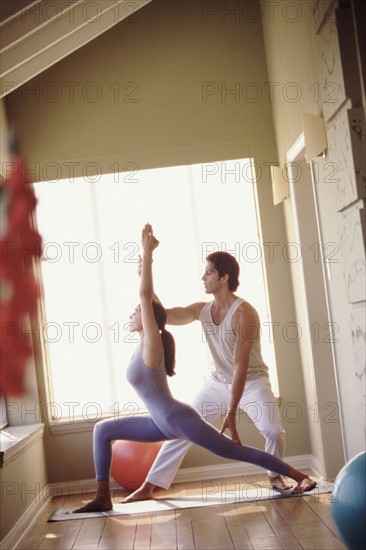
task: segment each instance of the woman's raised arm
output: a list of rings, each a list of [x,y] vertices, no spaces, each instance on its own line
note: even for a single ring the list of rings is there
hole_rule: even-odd
[[[153,287],[152,261],[153,251],[159,244],[159,241],[154,237],[152,226],[146,223],[142,230],[141,241],[143,252],[140,285],[140,292],[141,316],[143,332],[143,336],[141,352],[142,358],[146,365],[153,368],[159,365],[162,357],[163,347],[160,333],[154,315],[152,301],[154,292]]]

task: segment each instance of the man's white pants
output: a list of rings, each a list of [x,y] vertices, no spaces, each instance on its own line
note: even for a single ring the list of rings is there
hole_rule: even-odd
[[[245,389],[238,407],[246,412],[265,439],[265,451],[281,459],[284,455],[285,445],[285,432],[281,424],[279,411],[275,396],[272,391],[268,377],[264,376],[255,380],[246,382]],[[177,439],[165,442],[147,476],[146,481],[168,490],[182,462],[185,455],[192,443],[190,441]],[[191,403],[209,423],[213,423],[220,415],[224,415],[228,409],[231,395],[231,385],[211,379],[207,379]],[[279,475],[275,472],[267,471],[270,478]]]

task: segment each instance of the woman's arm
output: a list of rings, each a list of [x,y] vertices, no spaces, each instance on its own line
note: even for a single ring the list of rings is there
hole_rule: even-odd
[[[142,269],[142,258],[140,254],[138,256],[138,265],[137,272],[139,276],[140,277],[141,277]],[[161,301],[155,293],[155,292],[153,289],[152,299],[157,302],[161,303]]]
[[[153,250],[158,246],[159,242],[153,234],[152,228],[150,224],[146,224],[142,231],[141,241],[143,252],[141,271],[140,290],[141,318],[142,322],[143,334],[141,353],[142,359],[147,366],[153,368],[159,365],[162,357],[163,347],[160,333],[155,319],[152,305],[152,301],[154,293],[153,286],[152,263]]]

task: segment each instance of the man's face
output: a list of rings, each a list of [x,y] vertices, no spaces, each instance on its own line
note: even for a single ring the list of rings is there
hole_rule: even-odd
[[[219,275],[214,266],[211,262],[206,262],[205,271],[202,277],[203,283],[204,281],[205,292],[209,294],[210,293],[214,293],[223,285],[222,279]]]

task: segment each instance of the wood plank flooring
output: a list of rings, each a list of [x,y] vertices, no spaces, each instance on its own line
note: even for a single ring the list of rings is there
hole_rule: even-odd
[[[56,497],[49,502],[30,529],[14,550],[187,550],[273,550],[277,549],[292,550],[302,549],[325,550],[332,549],[347,550],[337,536],[332,521],[330,507],[330,494],[321,495],[232,504],[140,514],[133,516],[120,516],[47,523],[48,518],[57,507],[76,507],[86,501],[85,497],[74,495],[72,503],[65,497]],[[249,476],[215,480],[223,494],[232,490],[267,485],[265,476]],[[161,492],[160,497],[191,495],[202,495],[203,487],[201,482],[173,484],[170,492]],[[123,497],[123,492],[119,491],[117,502]]]

